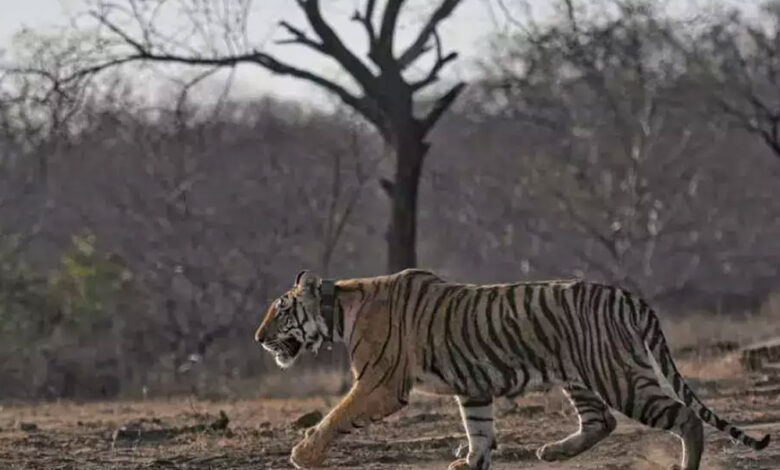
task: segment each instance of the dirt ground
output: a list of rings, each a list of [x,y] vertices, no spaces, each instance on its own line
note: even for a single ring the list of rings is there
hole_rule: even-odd
[[[79,404],[6,405],[0,411],[0,469],[291,469],[287,455],[294,444],[304,432],[291,425],[302,414],[315,410],[326,411],[337,402],[337,397],[288,400],[259,399],[228,402],[195,401],[185,397],[178,400]],[[534,452],[543,443],[561,438],[575,429],[576,419],[559,392],[532,394],[518,400],[517,409],[497,411],[500,448],[494,455],[495,469],[632,469],[651,470],[667,468],[679,459],[680,444],[673,436],[642,427],[620,416],[618,430],[595,448],[573,460],[557,465],[537,462]],[[726,356],[711,359],[682,361],[684,372],[701,397],[718,413],[757,435],[768,432],[775,438],[768,448],[758,453],[734,443],[727,437],[708,427],[703,469],[780,469],[780,380],[738,372],[734,357]],[[350,435],[335,444],[327,461],[328,469],[446,469],[463,435],[456,407],[452,398],[414,395],[410,406],[383,422]],[[218,419],[221,410],[231,419],[226,429]]]

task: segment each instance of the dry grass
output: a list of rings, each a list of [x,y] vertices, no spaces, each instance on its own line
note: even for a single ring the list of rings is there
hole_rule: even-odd
[[[718,343],[733,342],[744,345],[774,337],[780,336],[780,293],[770,297],[758,312],[745,312],[741,314],[725,315],[706,312],[693,313],[677,318],[666,316],[662,318],[662,327],[673,349],[690,348],[697,348],[702,349]]]
[[[337,395],[345,393],[350,381],[349,372],[330,369],[325,370],[309,369],[300,374],[296,374],[294,370],[285,371],[281,373],[266,374],[260,379],[255,381],[258,396],[272,398],[297,398],[318,395]]]
[[[138,402],[74,404],[65,402],[26,406],[5,406],[0,412],[0,468],[17,470],[38,468],[85,469],[154,469],[173,468],[193,470],[262,469],[289,469],[289,450],[301,436],[301,431],[289,426],[302,413],[314,410],[327,411],[338,398],[330,396],[304,399],[262,399],[221,402],[182,399]],[[537,462],[534,450],[543,443],[562,438],[575,429],[576,419],[558,392],[548,393],[531,393],[519,400],[520,409],[498,416],[497,425],[501,447],[496,455],[496,469],[569,470],[623,469],[652,470],[665,468],[679,459],[679,441],[664,432],[649,430],[623,417],[615,434],[593,449],[572,461],[553,466]],[[334,469],[445,469],[462,437],[460,418],[452,398],[414,394],[410,406],[381,423],[356,432],[334,445],[327,464]],[[111,431],[135,419],[155,420],[166,426],[180,426],[215,416],[221,409],[231,418],[229,434],[187,434],[165,441],[115,448],[111,444]],[[780,432],[780,397],[749,397],[739,394],[750,382],[733,383],[723,394],[704,396],[705,401],[725,417],[744,423],[761,423],[763,431]],[[739,468],[744,470],[780,468],[780,455],[773,449],[758,453],[731,443],[727,437],[708,428],[704,468],[721,470]],[[38,430],[31,432],[20,431],[21,422],[36,423]],[[688,367],[688,360],[683,360],[680,365]]]
[[[301,414],[315,409],[325,412],[335,405],[344,386],[344,374],[340,372],[295,369],[229,385],[231,396],[254,395],[254,399],[207,401],[185,397],[163,400],[77,404],[67,402],[0,406],[0,468],[137,469],[179,468],[193,470],[218,469],[289,469],[288,452],[301,435],[289,425]],[[736,352],[713,354],[710,345],[723,341],[752,342],[780,332],[780,302],[774,301],[756,314],[729,318],[702,314],[663,323],[682,373],[691,380],[703,400],[725,418],[755,426],[754,431],[780,433],[780,397],[746,393],[755,379],[742,369]],[[654,470],[667,467],[679,459],[679,441],[664,432],[649,430],[621,416],[617,433],[577,459],[555,466],[539,463],[534,456],[535,449],[544,443],[562,438],[576,427],[576,418],[560,390],[547,393],[530,393],[518,400],[519,409],[498,414],[497,425],[502,446],[496,457],[495,469],[621,469]],[[334,446],[328,464],[341,470],[369,468],[381,470],[445,468],[462,437],[460,418],[452,398],[413,394],[411,405],[381,424],[357,432]],[[231,418],[229,434],[190,434],[154,444],[141,444],[122,449],[111,447],[111,432],[130,421],[153,420],[167,426],[185,426],[215,416],[221,409]],[[704,468],[720,470],[738,468],[746,470],[780,468],[780,454],[771,448],[760,454],[732,443],[728,437],[708,428]],[[37,431],[21,431],[21,423],[35,423]],[[678,351],[686,347],[705,348],[683,354]]]
[[[740,360],[739,350],[731,350],[757,342],[780,336],[780,294],[771,297],[758,312],[748,312],[732,315],[721,315],[709,313],[692,313],[680,318],[666,317],[662,319],[662,326],[680,370],[684,376],[705,380],[731,380],[740,378],[745,372]]]

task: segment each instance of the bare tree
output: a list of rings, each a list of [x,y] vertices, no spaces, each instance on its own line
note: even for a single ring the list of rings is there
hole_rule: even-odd
[[[708,83],[701,90],[707,94],[717,110],[727,116],[737,126],[761,138],[775,156],[780,157],[780,1],[771,0],[763,3],[760,18],[748,18],[738,9],[730,10],[728,14],[716,19],[709,19],[703,33],[686,34],[684,29],[677,30],[670,37],[676,45],[687,53],[690,63]]]
[[[361,130],[357,127],[352,127],[345,148],[337,148],[331,152],[332,165],[331,188],[327,203],[327,208],[323,233],[321,237],[320,273],[324,276],[328,276],[334,253],[350,218],[353,214],[355,208],[369,181],[375,178],[378,166],[384,156],[379,152],[364,149],[367,144],[376,144],[376,142],[366,141],[366,136],[361,134]],[[351,173],[354,177],[354,185],[345,185],[343,180],[348,166],[351,166]]]
[[[698,234],[696,211],[706,207],[700,199],[702,162],[717,145],[705,122],[689,123],[675,107],[687,90],[682,87],[683,61],[665,41],[649,4],[615,2],[612,16],[589,16],[569,0],[561,1],[559,21],[547,26],[528,28],[498,61],[497,74],[490,87],[504,99],[511,117],[524,127],[535,129],[542,137],[528,143],[529,152],[520,158],[525,162],[518,170],[532,182],[527,189],[553,212],[565,214],[563,219],[588,241],[583,247],[558,242],[558,246],[569,246],[571,255],[585,269],[608,281],[619,283],[655,298],[688,287],[699,267],[700,257],[690,246],[693,239],[701,251],[704,240]],[[525,217],[527,230],[552,243],[563,233],[561,223],[551,224],[549,217]],[[668,259],[671,251],[678,255],[673,282],[663,285],[656,282],[656,259]]]
[[[226,347],[231,338],[245,336],[247,321],[258,321],[268,298],[289,284],[296,266],[321,262],[325,253],[365,251],[366,227],[376,226],[375,213],[380,201],[364,188],[373,175],[371,166],[382,158],[374,152],[377,136],[342,112],[326,115],[270,99],[242,104],[228,101],[218,114],[183,105],[168,113],[146,108],[131,96],[111,95],[103,101],[89,104],[82,128],[62,161],[52,166],[52,218],[44,229],[50,237],[60,239],[85,226],[97,236],[101,250],[113,252],[129,267],[138,290],[137,305],[112,319],[131,375],[121,385],[135,391],[148,379],[153,391],[177,381],[178,386],[188,386],[188,377],[204,376],[221,366],[228,355],[245,372],[253,363],[237,359],[244,347]],[[326,260],[344,274],[377,270],[377,260],[348,256]],[[332,160],[336,156],[341,160],[336,182]],[[378,240],[371,235],[372,249]]]
[[[301,46],[335,61],[348,75],[357,89],[340,84],[316,72],[291,64],[260,50],[248,40],[247,20],[253,4],[252,0],[221,0],[219,8],[212,8],[202,2],[187,0],[172,2],[141,2],[137,0],[95,0],[87,15],[98,25],[95,30],[84,29],[92,48],[70,52],[74,55],[69,72],[56,74],[42,67],[21,67],[18,71],[37,74],[53,83],[53,91],[64,90],[106,69],[133,62],[184,64],[211,68],[228,67],[244,64],[259,66],[276,74],[289,76],[310,82],[333,94],[372,124],[396,153],[394,180],[383,180],[382,185],[392,202],[390,223],[387,233],[387,264],[390,271],[416,265],[416,220],[419,180],[429,146],[427,135],[462,91],[464,83],[458,82],[434,99],[419,103],[419,95],[438,81],[440,71],[457,57],[457,53],[444,51],[438,32],[439,25],[451,15],[463,0],[441,0],[435,6],[419,32],[407,46],[400,48],[397,41],[398,23],[406,0],[387,0],[380,18],[376,19],[379,1],[369,0],[351,18],[364,28],[368,44],[367,61],[361,58],[345,44],[323,16],[320,0],[296,0],[313,34],[285,21],[279,23],[289,37],[279,42]],[[172,12],[184,13],[188,23],[182,31],[165,31],[161,19]],[[430,68],[422,75],[413,73],[413,67],[426,55],[432,56]]]

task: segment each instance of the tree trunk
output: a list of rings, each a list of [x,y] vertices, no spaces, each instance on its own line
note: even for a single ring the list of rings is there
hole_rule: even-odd
[[[391,218],[387,234],[388,250],[388,269],[390,273],[417,266],[416,247],[416,225],[418,194],[421,172],[424,159],[428,147],[414,131],[410,130],[397,138],[395,147],[396,153],[396,167],[395,180],[390,191],[391,199]]]

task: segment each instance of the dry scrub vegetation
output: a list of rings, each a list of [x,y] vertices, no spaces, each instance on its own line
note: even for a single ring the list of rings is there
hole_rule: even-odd
[[[314,30],[281,25],[282,42],[304,43],[340,62],[366,96],[351,96],[341,81],[328,85],[344,106],[324,109],[271,97],[241,98],[226,84],[200,80],[242,61],[301,78],[312,76],[281,65],[249,42],[251,0],[220,0],[225,17],[215,23],[209,1],[92,0],[62,32],[21,31],[0,66],[0,469],[94,469],[129,468],[244,469],[289,468],[288,452],[303,431],[290,425],[302,414],[332,407],[349,383],[343,351],[325,352],[281,373],[250,338],[270,300],[285,290],[302,267],[339,278],[376,275],[411,265],[429,268],[454,281],[485,283],[575,276],[625,286],[656,304],[682,369],[701,396],[721,414],[756,430],[780,431],[780,393],[776,376],[743,370],[738,347],[780,335],[780,273],[780,159],[780,0],[765,1],[757,19],[736,10],[697,14],[694,23],[670,16],[657,0],[556,0],[550,20],[507,14],[507,31],[490,37],[468,86],[441,78],[435,94],[419,95],[456,56],[436,30],[463,0],[416,2],[442,8],[416,42],[399,23],[399,43],[413,44],[401,60],[407,67],[425,54],[433,69],[402,76],[393,56],[393,17],[379,30],[370,20],[377,4],[401,6],[402,1],[298,1]],[[416,397],[412,405],[383,423],[346,438],[334,449],[329,464],[337,468],[445,468],[462,435],[455,407],[450,398]],[[574,417],[558,393],[526,396],[500,420],[499,468],[542,468],[533,456],[535,448],[574,429]],[[560,468],[654,470],[675,461],[680,448],[672,438],[625,422],[618,432],[592,452]],[[755,454],[710,431],[704,469],[780,469],[778,446]],[[131,61],[155,58],[148,72],[174,72],[161,62],[211,64],[216,69],[187,69],[172,88],[137,85],[129,68],[95,76],[121,58]],[[345,49],[367,43],[342,45],[318,15],[327,2],[326,20],[358,11],[355,25],[376,38],[363,70]],[[177,32],[155,22],[161,7],[183,20],[184,30],[199,31],[198,50],[181,50]],[[235,45],[252,54],[232,57]]]
[[[144,401],[87,403],[59,402],[34,405],[8,404],[0,410],[0,459],[8,469],[56,468],[61,469],[278,469],[291,468],[287,457],[292,446],[302,435],[303,427],[295,424],[298,418],[313,411],[325,412],[339,401],[334,392],[343,385],[343,374],[290,371],[268,376],[254,383],[257,398],[209,401],[185,396]],[[771,332],[767,326],[777,312],[768,306],[755,316],[727,322],[704,316],[664,322],[677,352],[681,369],[704,400],[723,416],[757,433],[780,431],[780,389],[776,378],[742,369],[738,351],[723,351],[710,346],[728,338],[758,339]],[[575,428],[577,420],[560,392],[553,391],[546,393],[532,393],[518,400],[516,408],[497,407],[500,448],[496,455],[496,468],[561,469],[623,469],[654,470],[667,467],[678,459],[679,443],[672,436],[645,428],[620,416],[617,433],[588,453],[572,461],[555,467],[538,463],[533,451],[545,442],[562,437]],[[332,450],[327,468],[352,469],[444,469],[464,436],[453,399],[414,394],[411,405],[386,421],[343,438]],[[720,470],[731,469],[771,470],[780,467],[780,451],[773,445],[763,452],[753,452],[730,441],[728,437],[708,428],[706,453],[703,468]],[[226,427],[215,426],[222,412],[230,419]],[[317,390],[321,393],[306,398],[300,396]],[[728,330],[732,335],[715,335],[719,330]]]
[[[699,350],[718,345],[734,344],[743,345],[780,336],[780,294],[774,294],[755,312],[747,311],[725,315],[718,315],[711,312],[697,312],[678,317],[664,316],[663,321],[664,331],[672,346],[676,349],[685,351],[690,348]]]
[[[24,30],[2,57],[0,79],[0,399],[136,399],[194,392],[200,398],[305,395],[318,389],[337,393],[344,385],[316,371],[322,363],[338,369],[340,359],[301,363],[301,380],[278,376],[271,360],[258,354],[250,336],[269,301],[287,288],[300,268],[339,278],[387,273],[399,258],[389,247],[415,231],[418,240],[400,244],[424,266],[454,281],[487,283],[576,276],[626,286],[660,306],[674,344],[698,346],[698,337],[737,342],[768,331],[758,317],[742,320],[739,311],[754,310],[780,285],[780,200],[776,194],[780,163],[768,138],[780,135],[776,78],[780,54],[769,57],[780,34],[780,9],[770,0],[761,25],[735,12],[699,16],[700,28],[668,15],[658,1],[553,1],[555,16],[543,21],[524,11],[505,33],[493,35],[478,64],[458,61],[474,72],[466,89],[441,77],[441,93],[415,95],[415,116],[426,120],[424,148],[390,138],[399,123],[379,127],[357,107],[315,108],[310,101],[286,102],[270,97],[247,99],[212,81],[186,87],[137,86],[127,68],[89,80],[76,72],[110,55],[139,52],[125,41],[136,33],[153,52],[167,51],[177,26],[153,23],[159,5],[199,31],[242,35],[234,26],[255,28],[255,21],[239,22],[252,0],[221,0],[228,26],[215,28],[205,1],[90,0],[76,27],[59,32]],[[411,26],[442,4],[448,10],[461,1],[383,2],[329,2],[303,2],[311,16],[320,4],[328,21],[346,20],[356,7],[363,19],[374,6],[378,23],[383,4],[409,5],[397,45],[413,43]],[[430,42],[427,59],[455,60],[445,36]],[[708,330],[680,314],[694,310],[722,313]],[[186,81],[201,70],[167,69],[160,63],[150,68]],[[408,102],[400,94],[387,92],[376,106]],[[302,39],[284,26],[270,39]],[[304,16],[268,19],[304,27]],[[363,42],[350,44],[367,64]],[[212,57],[208,41],[194,55]],[[125,38],[107,24],[130,28]],[[422,36],[434,40],[431,27]],[[752,112],[757,103],[767,112]]]

